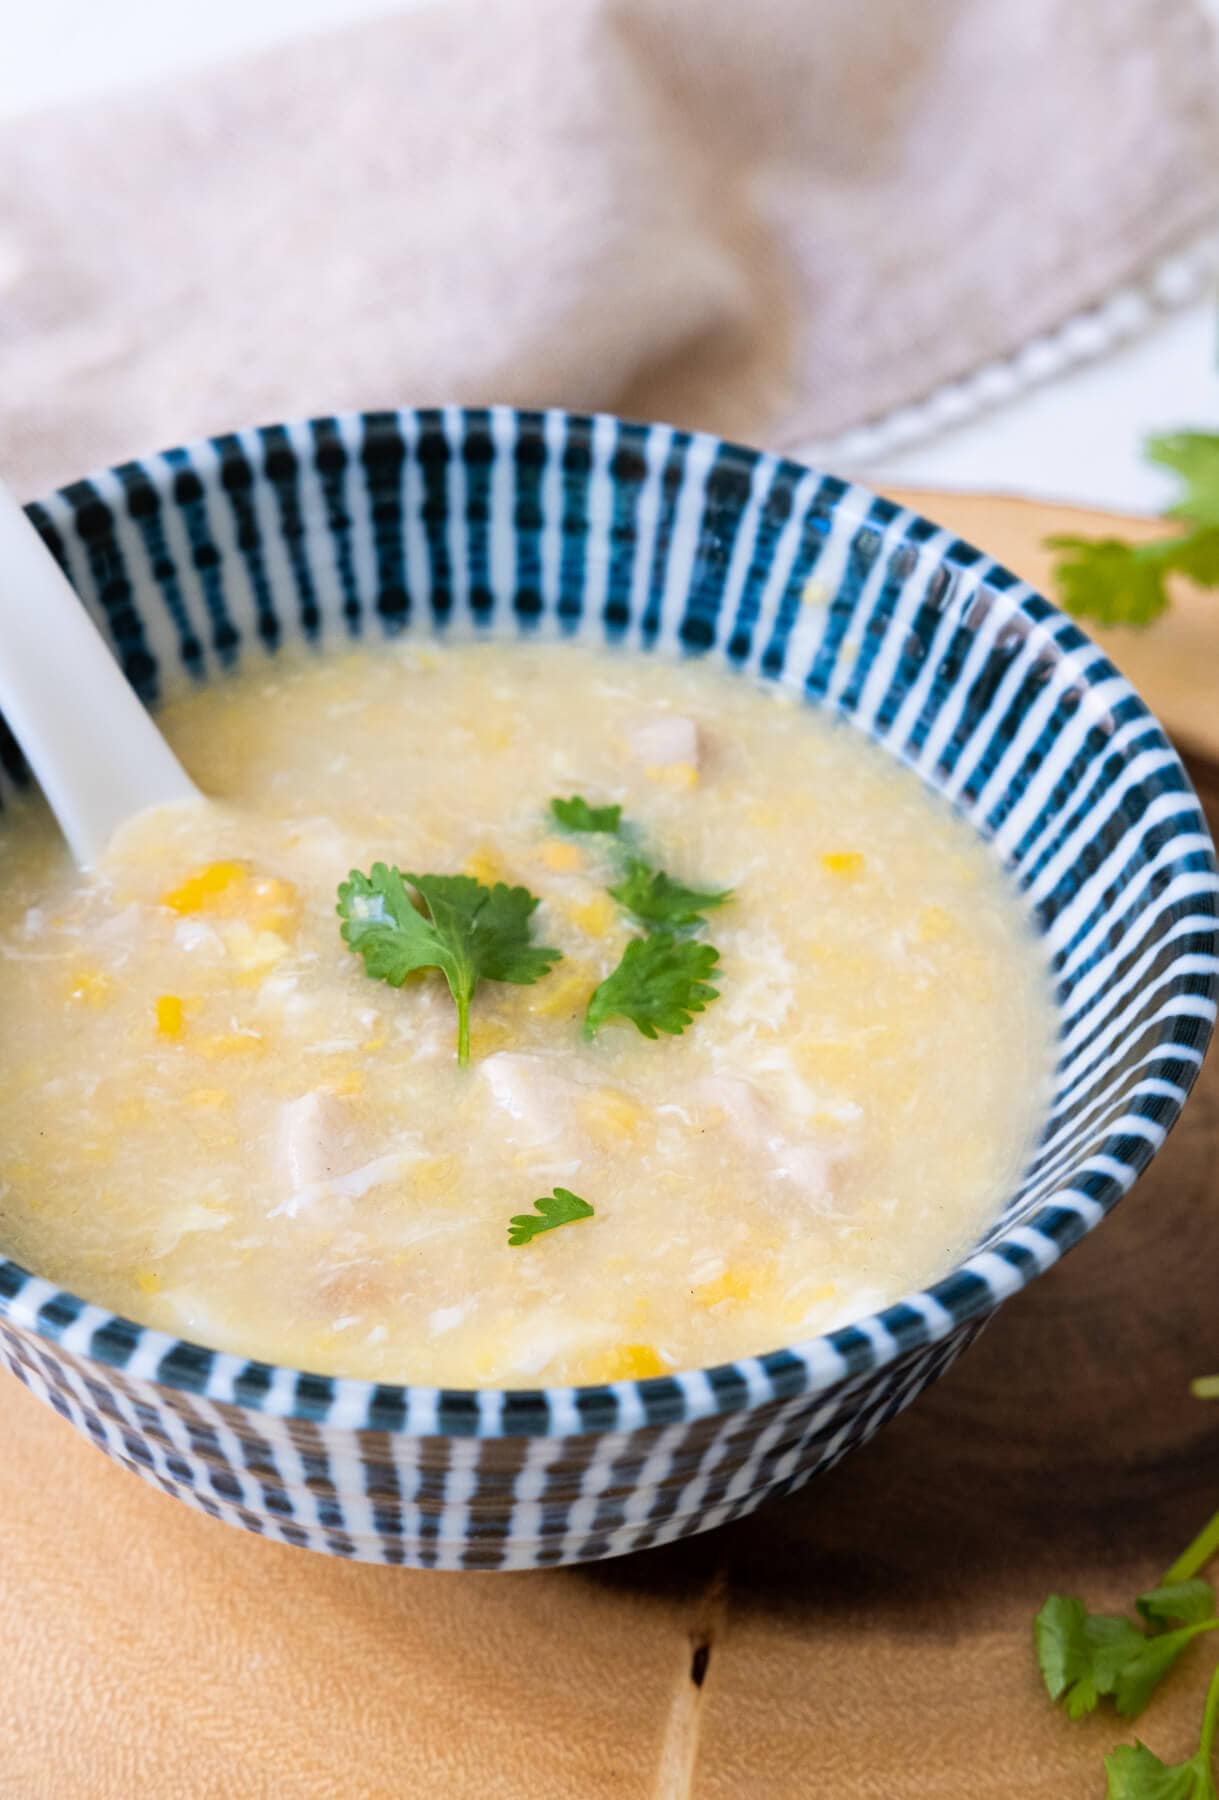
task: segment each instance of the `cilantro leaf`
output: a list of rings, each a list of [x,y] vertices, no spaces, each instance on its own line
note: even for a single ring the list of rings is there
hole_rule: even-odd
[[[540,902],[526,890],[499,883],[491,889],[469,876],[405,874],[378,861],[367,875],[355,869],[337,891],[342,938],[363,959],[367,974],[399,988],[416,969],[437,968],[444,974],[458,1012],[458,1062],[464,1067],[469,1061],[469,1007],[480,979],[527,985],[535,983],[562,956],[559,950],[532,945],[529,920]],[[408,891],[408,882],[422,902],[422,911]]]
[[[1106,1800],[1217,1800],[1213,1777],[1198,1755],[1183,1763],[1168,1765],[1137,1740],[1134,1745],[1121,1745],[1104,1758],[1107,1779]]]
[[[1063,1704],[1072,1720],[1094,1710],[1102,1696],[1113,1694],[1119,1671],[1142,1651],[1149,1639],[1123,1616],[1092,1614],[1078,1598],[1051,1594],[1037,1615],[1034,1628],[1038,1659],[1050,1699]]]
[[[1092,1614],[1078,1598],[1050,1595],[1035,1619],[1034,1636],[1041,1673],[1052,1701],[1061,1702],[1074,1720],[1095,1709],[1104,1696],[1123,1717],[1135,1717],[1147,1704],[1157,1686],[1195,1637],[1219,1628],[1215,1588],[1198,1574],[1219,1552],[1219,1511],[1214,1514],[1152,1589],[1138,1596],[1135,1604],[1148,1629],[1143,1631],[1126,1617]],[[1140,1742],[1116,1748],[1105,1760],[1108,1800],[1218,1800],[1212,1754],[1219,1725],[1219,1671],[1216,1667],[1208,1686],[1198,1750],[1187,1762],[1166,1765]]]
[[[1154,1626],[1194,1624],[1214,1617],[1216,1613],[1216,1594],[1211,1582],[1196,1577],[1171,1583],[1163,1583],[1156,1588],[1138,1596],[1136,1602],[1137,1609],[1144,1619]]]
[[[619,804],[595,807],[578,794],[569,799],[553,798],[550,803],[550,812],[563,829],[571,832],[617,834],[620,827],[622,808]]]
[[[1112,537],[1092,539],[1062,534],[1045,540],[1050,548],[1066,553],[1055,563],[1055,578],[1064,607],[1074,616],[1095,619],[1099,624],[1144,626],[1153,622],[1170,604],[1165,580],[1171,568],[1171,559],[1160,544],[1137,546]]]
[[[1152,437],[1143,447],[1148,458],[1175,471],[1185,483],[1186,494],[1170,511],[1169,516],[1181,518],[1196,526],[1219,526],[1219,433],[1180,432]]]
[[[1191,535],[1172,541],[1171,568],[1203,587],[1219,586],[1219,526],[1201,528]]]
[[[1102,1697],[1110,1698],[1121,1717],[1133,1717],[1143,1710],[1157,1685],[1196,1636],[1219,1625],[1212,1613],[1170,1632],[1148,1635],[1122,1615],[1092,1614],[1078,1598],[1051,1595],[1037,1615],[1034,1628],[1038,1660],[1050,1699],[1063,1704],[1072,1720],[1094,1710]],[[1173,1590],[1157,1590],[1142,1598],[1155,1605],[1161,1594],[1176,1592],[1193,1584],[1181,1583]],[[1179,1618],[1170,1608],[1192,1601],[1163,1601],[1165,1611],[1152,1617]]]
[[[1215,1670],[1210,1682],[1205,1702],[1198,1749],[1188,1761],[1167,1765],[1140,1742],[1117,1748],[1106,1757],[1105,1766],[1108,1778],[1107,1800],[1219,1800],[1215,1782],[1214,1747],[1219,1718],[1219,1669]]]
[[[528,1244],[538,1235],[566,1224],[594,1216],[593,1206],[569,1190],[555,1186],[552,1196],[535,1199],[536,1214],[515,1215],[510,1219],[508,1243],[510,1247]]]
[[[1219,434],[1184,432],[1149,439],[1144,450],[1151,459],[1178,472],[1185,484],[1185,495],[1167,516],[1185,521],[1193,529],[1176,537],[1135,545],[1114,537],[1092,539],[1069,535],[1047,538],[1048,546],[1063,553],[1054,570],[1064,607],[1075,616],[1092,618],[1105,625],[1146,626],[1169,606],[1168,576],[1177,573],[1204,587],[1219,586]]]
[[[662,870],[655,870],[642,860],[631,859],[622,880],[607,890],[611,896],[652,931],[670,931],[703,926],[705,911],[724,905],[732,896],[732,890],[698,890],[675,880]]]
[[[631,939],[619,964],[593,992],[586,1012],[584,1033],[589,1039],[612,1016],[629,1019],[647,1039],[655,1039],[659,1031],[679,1036],[691,1022],[693,1015],[701,1012],[719,994],[706,980],[719,960],[718,951],[710,945],[660,935]]]

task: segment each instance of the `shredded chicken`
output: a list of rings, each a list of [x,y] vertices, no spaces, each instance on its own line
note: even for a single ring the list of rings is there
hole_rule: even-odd
[[[530,1053],[498,1052],[484,1059],[479,1071],[490,1087],[492,1097],[509,1121],[506,1132],[510,1141],[533,1145],[550,1144],[560,1139],[575,1122],[575,1105],[581,1094],[589,1091],[590,1077],[575,1072],[570,1060]]]
[[[681,716],[663,715],[640,724],[632,733],[630,739],[631,754],[644,765],[659,767],[686,764],[695,769],[699,769],[701,747],[699,727],[693,719]]]
[[[846,1149],[841,1134],[795,1135],[786,1130],[779,1115],[755,1083],[735,1076],[714,1075],[697,1082],[690,1094],[701,1114],[718,1113],[744,1147],[766,1159],[771,1178],[789,1183],[804,1199],[827,1211],[833,1205],[832,1173],[834,1164]]]
[[[319,1088],[281,1106],[274,1151],[277,1178],[286,1194],[267,1216],[294,1215],[323,1196],[357,1199],[399,1174],[422,1154],[412,1136],[402,1140],[390,1151],[369,1159],[367,1141],[348,1101]]]

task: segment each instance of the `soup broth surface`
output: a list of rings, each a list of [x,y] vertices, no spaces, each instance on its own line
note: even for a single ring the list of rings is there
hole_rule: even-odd
[[[703,663],[621,658],[568,645],[405,645],[319,657],[295,653],[168,703],[160,722],[213,806],[165,809],[134,822],[95,873],[78,876],[40,802],[16,809],[0,846],[0,1246],[42,1275],[147,1324],[234,1352],[324,1372],[465,1387],[627,1379],[758,1353],[845,1323],[941,1275],[977,1241],[1016,1179],[1042,1118],[1055,1028],[1043,960],[1013,894],[983,844],[912,776],[845,725]],[[442,974],[427,969],[396,988],[372,977],[339,934],[337,884],[378,861],[417,873],[457,873],[524,886],[539,898],[532,938],[563,956],[534,986],[483,981],[473,999],[469,1067],[457,1066],[455,1008]],[[719,949],[715,998],[681,1035],[648,1040],[625,1018],[582,1035],[587,998],[643,928],[608,892],[632,853],[698,889],[733,891],[693,936]],[[621,806],[630,840],[560,829],[548,802],[574,794]],[[584,1199],[594,1213],[510,1246],[509,1222],[559,1187]]]

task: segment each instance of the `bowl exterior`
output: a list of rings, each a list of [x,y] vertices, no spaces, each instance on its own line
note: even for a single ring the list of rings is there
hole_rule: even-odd
[[[708,656],[748,682],[784,685],[906,763],[992,842],[1043,941],[1061,1015],[1058,1066],[1045,1130],[1017,1189],[974,1252],[942,1281],[830,1335],[716,1368],[580,1389],[466,1392],[377,1385],[262,1364],[161,1334],[109,1312],[0,1256],[0,1352],[20,1380],[125,1467],[213,1516],[282,1541],[367,1560],[451,1568],[522,1568],[615,1555],[719,1524],[795,1487],[869,1437],[959,1355],[989,1315],[1105,1218],[1163,1142],[1195,1079],[1215,1018],[1217,876],[1210,837],[1181,762],[1136,694],[1072,622],[978,550],[888,500],[780,458],[666,427],[553,412],[452,408],[350,415],[236,433],[98,473],[29,508],[31,515],[144,700],[266,660],[293,640],[323,649],[402,638],[577,638],[634,655]],[[0,808],[18,805],[28,779],[17,747],[0,719]]]
[[[89,1363],[7,1326],[0,1326],[0,1356],[26,1387],[124,1468],[209,1516],[273,1540],[357,1560],[411,1567],[491,1571],[538,1568],[618,1556],[716,1527],[749,1513],[768,1498],[789,1494],[871,1437],[945,1371],[983,1326],[976,1321],[931,1345],[835,1389],[685,1422],[557,1437],[412,1436],[402,1432],[356,1430],[309,1419],[269,1417]]]

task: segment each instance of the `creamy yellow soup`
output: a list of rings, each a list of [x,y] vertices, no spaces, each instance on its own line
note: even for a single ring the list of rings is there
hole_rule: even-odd
[[[1021,910],[980,840],[902,769],[847,727],[702,663],[621,658],[557,645],[411,647],[276,662],[171,702],[161,717],[168,736],[213,804],[145,815],[88,878],[75,873],[41,805],[17,808],[0,849],[0,1246],[43,1275],[148,1324],[233,1352],[351,1376],[458,1385],[522,1385],[644,1377],[765,1350],[841,1325],[941,1275],[977,1241],[1016,1179],[1040,1124],[1055,1031],[1044,964]],[[528,929],[562,957],[532,986],[482,980],[473,997],[469,1066],[457,1064],[457,1010],[442,973],[425,968],[395,987],[373,976],[339,933],[337,885],[376,863],[522,886],[540,899]],[[646,1038],[626,1016],[582,1031],[589,997],[645,928],[610,892],[632,856],[698,889],[732,894],[677,936],[718,950],[711,998],[681,1034]],[[575,794],[622,809],[622,836],[562,829],[548,803]],[[559,1189],[587,1210],[513,1244],[509,1226]]]

